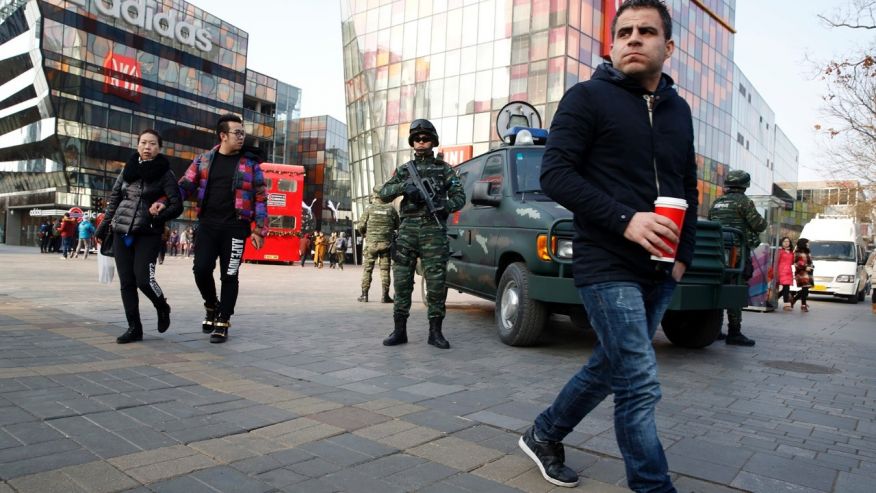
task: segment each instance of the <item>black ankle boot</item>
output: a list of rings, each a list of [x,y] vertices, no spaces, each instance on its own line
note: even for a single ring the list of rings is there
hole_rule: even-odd
[[[360,297],[356,299],[358,300],[356,301],[363,302],[368,302],[368,290],[364,289],[363,289]]]
[[[202,323],[202,331],[205,333],[212,333],[214,328],[214,320],[217,314],[218,304],[212,304],[212,305],[205,303],[204,305],[206,312],[205,318]]]
[[[228,337],[228,332],[231,325],[229,321],[229,317],[225,315],[220,314],[215,317],[213,324],[214,329],[211,334],[210,341],[212,343],[225,343]]]
[[[435,318],[429,318],[429,324],[430,326],[429,331],[428,344],[429,344],[441,349],[449,349],[450,347],[449,342],[444,337],[442,333],[442,326],[443,318],[437,317]]]
[[[394,316],[394,330],[388,337],[383,340],[383,345],[388,346],[393,346],[406,343],[408,342],[406,331],[406,327],[407,317]]]
[[[394,300],[389,296],[389,289],[387,288],[383,290],[382,303],[393,303]]]
[[[139,322],[130,325],[126,332],[121,335],[117,338],[117,344],[125,344],[138,341],[142,341],[143,335],[142,326]]]
[[[171,308],[167,302],[166,298],[161,298],[160,303],[156,305],[157,315],[157,329],[160,334],[166,332],[170,325],[170,318]]]

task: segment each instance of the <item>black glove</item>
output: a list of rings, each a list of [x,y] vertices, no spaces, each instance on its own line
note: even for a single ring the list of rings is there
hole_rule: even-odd
[[[406,183],[403,194],[407,200],[416,204],[424,203],[424,198],[415,184],[411,183]]]

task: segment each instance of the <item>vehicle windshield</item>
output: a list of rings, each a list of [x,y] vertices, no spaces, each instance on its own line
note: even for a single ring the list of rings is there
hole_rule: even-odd
[[[540,173],[541,163],[544,152],[544,147],[535,147],[531,148],[516,148],[511,150],[510,155],[515,182],[513,185],[516,193],[537,194],[543,194],[540,184]]]
[[[828,260],[851,261],[855,261],[855,245],[851,242],[835,241],[837,242],[819,241],[811,241],[809,245],[811,256],[813,260]]]

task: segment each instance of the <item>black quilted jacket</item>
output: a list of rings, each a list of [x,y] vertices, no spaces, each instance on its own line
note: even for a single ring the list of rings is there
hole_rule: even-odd
[[[183,209],[176,178],[166,158],[160,154],[153,160],[140,163],[139,156],[136,152],[128,161],[125,168],[120,174],[114,185],[107,207],[105,221],[110,219],[113,233],[142,235],[153,234],[162,234],[165,223],[179,216]],[[149,208],[158,198],[163,198],[166,206],[156,217],[149,214]]]

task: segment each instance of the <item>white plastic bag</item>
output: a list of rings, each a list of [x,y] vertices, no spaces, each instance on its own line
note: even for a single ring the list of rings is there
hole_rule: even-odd
[[[114,266],[114,258],[112,257],[105,256],[98,252],[97,255],[98,275],[99,282],[105,284],[109,284],[113,281],[115,269]]]

